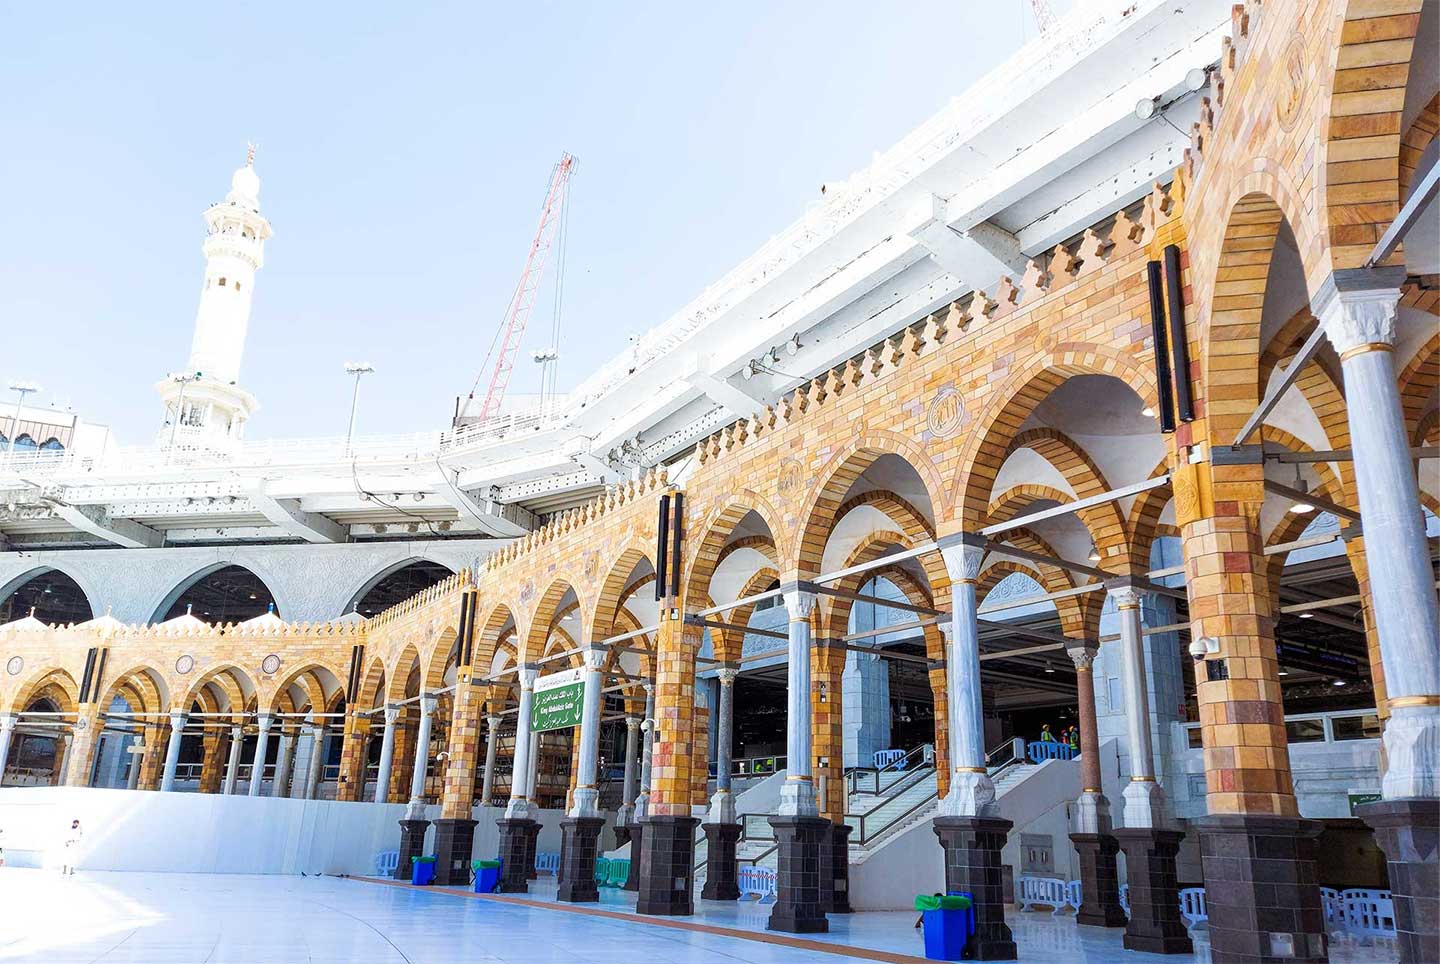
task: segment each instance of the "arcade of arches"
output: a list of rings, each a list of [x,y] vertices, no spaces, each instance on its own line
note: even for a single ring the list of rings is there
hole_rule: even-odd
[[[697,833],[709,848],[703,897],[735,898],[738,780],[784,770],[771,817],[781,881],[770,927],[811,932],[848,907],[851,787],[879,751],[902,750],[934,770],[933,828],[949,888],[977,896],[973,958],[1016,955],[1003,912],[1001,857],[1012,829],[997,750],[1075,726],[1078,794],[1068,802],[1083,884],[1082,924],[1125,927],[1127,948],[1188,950],[1174,895],[1184,848],[1207,886],[1211,946],[1217,960],[1262,960],[1281,934],[1300,960],[1327,959],[1319,879],[1321,821],[1309,818],[1293,772],[1316,713],[1345,710],[1359,736],[1384,735],[1378,800],[1355,811],[1386,854],[1404,960],[1424,960],[1435,935],[1433,845],[1440,795],[1440,661],[1436,609],[1440,346],[1435,251],[1404,243],[1369,265],[1372,250],[1405,202],[1437,128],[1433,56],[1409,70],[1421,3],[1271,2],[1239,6],[1191,152],[1171,180],[1005,279],[942,308],[702,442],[683,458],[567,513],[490,556],[479,570],[388,589],[330,624],[293,624],[263,609],[256,584],[224,569],[181,593],[161,624],[127,627],[105,618],[54,626],[42,611],[0,628],[0,723],[32,736],[1,763],[84,785],[105,771],[104,732],[140,745],[107,779],[136,787],[410,802],[400,833],[402,861],[425,845],[424,803],[441,805],[432,831],[443,881],[468,871],[478,804],[501,806],[502,891],[525,891],[539,810],[565,806],[559,899],[596,900],[591,870],[607,810],[629,845],[641,914],[691,913]],[[563,674],[584,692],[578,726],[532,734],[535,702]],[[1194,741],[1204,764],[1177,771],[1178,742]],[[1129,920],[1117,902],[1117,854],[1129,880]]]

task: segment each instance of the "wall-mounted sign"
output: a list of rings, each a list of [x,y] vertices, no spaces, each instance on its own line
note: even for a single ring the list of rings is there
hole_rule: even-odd
[[[1380,791],[1351,791],[1347,795],[1350,816],[1356,816],[1356,808],[1363,805],[1380,801],[1382,797]]]
[[[575,727],[581,723],[584,691],[583,671],[578,668],[541,677],[535,683],[531,717],[531,732],[543,732]]]

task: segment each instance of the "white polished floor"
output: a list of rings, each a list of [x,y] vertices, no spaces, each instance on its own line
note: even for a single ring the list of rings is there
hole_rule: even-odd
[[[684,964],[707,962],[835,962],[859,959],[844,952],[858,947],[916,956],[924,954],[914,913],[876,913],[833,917],[831,934],[815,938],[835,946],[837,953],[807,950],[697,931],[450,895],[442,892],[335,878],[91,872],[64,879],[51,872],[0,867],[0,961],[139,962],[154,964],[295,964],[302,962],[363,962],[367,964],[444,964],[448,962]],[[1071,920],[1042,913],[1011,916],[1023,962],[1122,962],[1136,964],[1178,960],[1121,951],[1119,933],[1077,928]],[[769,909],[730,903],[704,903],[693,923],[761,931]],[[1393,949],[1338,944],[1332,961],[1394,961]],[[632,913],[633,896],[607,890],[602,909]],[[534,899],[553,900],[553,882],[532,884]],[[1193,961],[1209,961],[1202,940]]]

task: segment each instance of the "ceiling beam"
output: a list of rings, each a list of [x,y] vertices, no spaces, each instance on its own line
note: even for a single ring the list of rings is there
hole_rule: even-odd
[[[125,548],[157,548],[163,544],[165,536],[159,531],[128,519],[113,517],[102,506],[75,506],[55,497],[41,497],[43,501],[60,517],[75,528]]]
[[[291,535],[312,543],[338,543],[347,541],[348,534],[347,528],[322,515],[302,510],[298,499],[288,498],[278,498],[269,493],[264,482],[260,481],[247,486],[246,493],[254,507],[272,523]]]

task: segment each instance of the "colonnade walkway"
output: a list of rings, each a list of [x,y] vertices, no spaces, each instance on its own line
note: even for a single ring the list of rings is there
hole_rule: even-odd
[[[0,961],[250,964],[363,961],[367,964],[445,964],[449,962],[523,964],[650,961],[664,964],[875,961],[923,961],[922,939],[912,912],[870,912],[832,917],[830,933],[798,937],[765,931],[769,908],[747,903],[698,901],[695,916],[681,920],[634,915],[634,895],[607,891],[598,905],[578,906],[556,902],[554,881],[535,881],[528,896],[475,895],[458,889],[424,888],[364,878],[89,872],[63,878],[52,871],[0,868]],[[1165,956],[1122,950],[1119,930],[1077,926],[1070,917],[1041,912],[1008,914],[1022,962],[1208,962],[1211,956],[1203,925],[1193,930],[1194,954]],[[1331,962],[1387,964],[1397,959],[1392,945],[1361,945],[1341,940],[1331,944]]]

